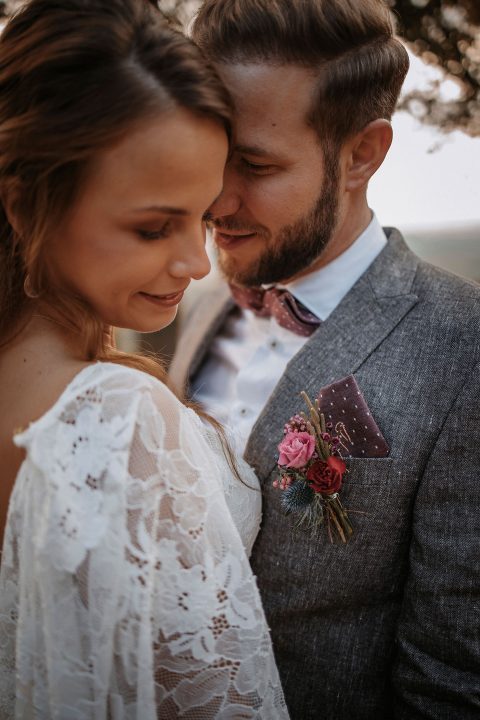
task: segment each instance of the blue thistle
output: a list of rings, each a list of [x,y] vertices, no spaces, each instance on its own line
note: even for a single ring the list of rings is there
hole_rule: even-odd
[[[314,496],[314,492],[308,484],[302,481],[296,481],[282,492],[281,503],[283,508],[287,514],[304,510],[313,502]]]

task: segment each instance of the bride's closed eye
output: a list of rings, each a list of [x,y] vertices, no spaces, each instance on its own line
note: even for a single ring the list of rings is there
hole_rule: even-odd
[[[172,230],[172,224],[171,220],[167,220],[161,227],[149,229],[141,228],[137,229],[138,235],[144,240],[154,240],[164,238],[169,236]]]

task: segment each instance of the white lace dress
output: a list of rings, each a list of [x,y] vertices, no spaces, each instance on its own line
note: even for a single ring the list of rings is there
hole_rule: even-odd
[[[278,720],[287,716],[262,605],[244,548],[226,503],[226,495],[248,551],[258,530],[260,494],[234,479],[216,439],[191,410],[185,409],[162,383],[141,372],[109,363],[96,363],[79,373],[49,412],[14,439],[27,452],[11,496],[0,571],[0,718],[45,720],[145,720],[183,718],[192,720],[260,718]],[[257,487],[254,475],[242,464],[246,484]]]

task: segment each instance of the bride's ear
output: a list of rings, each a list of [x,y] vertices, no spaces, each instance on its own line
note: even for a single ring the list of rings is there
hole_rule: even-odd
[[[351,192],[359,189],[367,185],[370,179],[383,162],[392,142],[393,132],[389,121],[382,119],[377,119],[366,126],[347,143],[348,149],[348,155],[345,180],[345,190]]]

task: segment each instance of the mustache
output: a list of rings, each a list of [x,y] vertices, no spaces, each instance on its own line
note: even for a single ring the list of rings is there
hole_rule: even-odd
[[[225,217],[220,219],[215,217],[210,213],[206,213],[203,218],[210,230],[214,228],[220,231],[224,230],[227,231],[240,231],[244,234],[256,233],[263,236],[267,236],[268,233],[267,229],[260,225],[252,225],[235,218],[231,218]]]

